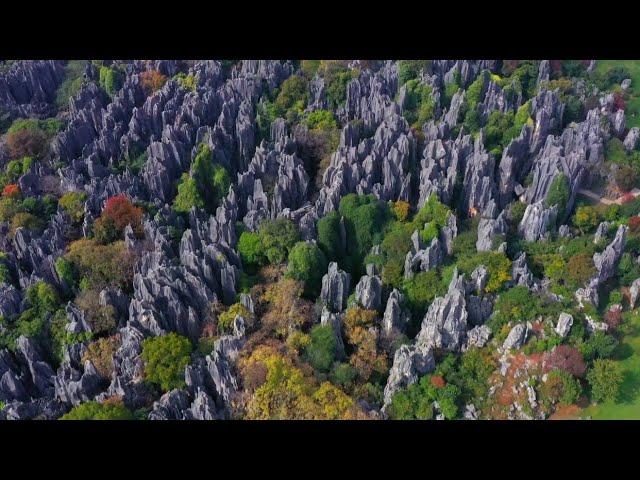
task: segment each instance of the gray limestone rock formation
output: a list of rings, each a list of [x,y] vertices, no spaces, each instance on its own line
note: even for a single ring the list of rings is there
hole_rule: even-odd
[[[516,324],[510,331],[502,346],[503,351],[507,351],[513,349],[518,349],[522,347],[526,340],[528,330],[526,324]]]
[[[463,276],[459,276],[456,271],[450,284],[447,294],[443,297],[437,297],[430,305],[423,319],[420,331],[416,339],[416,344],[457,351],[462,347],[467,332],[467,311],[464,290],[460,284],[464,282]]]
[[[350,277],[349,273],[339,270],[337,262],[330,262],[327,274],[324,275],[322,280],[321,299],[332,311],[341,312],[346,308],[349,291]]]
[[[628,132],[623,143],[626,150],[630,152],[634,150],[638,144],[638,140],[640,137],[640,129],[637,127],[633,127]]]
[[[555,330],[557,334],[564,338],[569,332],[573,324],[573,318],[570,314],[562,312],[559,316],[557,324]]]
[[[485,346],[489,340],[491,336],[491,331],[489,327],[485,325],[481,325],[473,328],[467,332],[467,341],[463,349],[465,351],[471,348],[481,348]]]
[[[376,310],[380,309],[382,298],[382,282],[378,276],[363,275],[355,288],[355,295],[356,299],[365,309]]]
[[[611,226],[611,223],[607,221],[604,221],[599,224],[595,233],[593,243],[597,244],[606,239],[609,230]]]
[[[525,211],[522,219],[518,227],[518,232],[523,236],[526,241],[531,242],[537,241],[545,237],[548,231],[555,223],[558,209],[555,205],[549,208],[545,208],[542,201],[528,205]]]
[[[497,247],[504,239],[508,229],[507,223],[505,219],[505,212],[503,211],[496,219],[488,218],[481,218],[478,224],[478,238],[476,242],[476,249],[479,251],[490,251]]]
[[[388,298],[382,322],[383,330],[384,334],[389,334],[394,331],[404,332],[405,329],[410,318],[409,312],[403,307],[404,297],[398,290],[394,288]]]
[[[415,345],[413,346],[403,345],[395,352],[394,359],[384,391],[384,400],[383,411],[390,404],[394,394],[399,390],[405,388],[414,383],[422,376],[431,371],[435,368],[435,362],[432,348],[426,345]]]
[[[638,299],[640,295],[640,278],[636,278],[632,283],[630,287],[630,308],[635,308],[637,304]]]

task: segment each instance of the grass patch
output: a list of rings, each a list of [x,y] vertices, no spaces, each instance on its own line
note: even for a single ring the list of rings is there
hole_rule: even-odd
[[[619,360],[623,370],[624,378],[619,399],[616,403],[606,402],[587,407],[580,413],[581,417],[591,416],[592,419],[605,420],[635,420],[640,419],[640,314],[636,314],[631,317],[627,326],[628,332],[614,352],[614,359]]]

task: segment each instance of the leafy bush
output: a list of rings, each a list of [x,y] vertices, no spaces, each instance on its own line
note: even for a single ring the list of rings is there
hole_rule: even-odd
[[[167,81],[167,77],[156,70],[149,70],[141,73],[139,77],[141,85],[147,96],[162,88]]]
[[[318,245],[323,251],[328,259],[334,261],[340,261],[345,254],[340,237],[340,216],[337,211],[332,211],[320,219],[318,221],[317,225],[318,237],[317,241]]]
[[[511,262],[507,256],[503,253],[499,252],[487,251],[489,252],[477,252],[475,255],[462,258],[458,258],[457,265],[459,272],[469,275],[479,266],[484,265],[487,269],[489,278],[486,286],[485,291],[489,293],[494,293],[500,291],[506,282],[511,280]]]
[[[408,305],[414,314],[414,317],[420,317],[425,313],[428,306],[436,296],[444,294],[445,290],[443,288],[436,270],[431,270],[424,272],[419,272],[409,279],[404,281],[403,290],[406,296],[406,300]]]
[[[597,402],[604,401],[614,401],[618,398],[623,378],[622,370],[619,364],[611,360],[601,359],[596,359],[592,367],[587,374],[587,379],[591,387],[591,393],[593,400]]]
[[[565,175],[560,172],[553,180],[547,193],[545,200],[545,206],[550,207],[557,204],[558,210],[558,218],[562,218],[564,215],[565,207],[569,199],[570,194],[568,181]]]
[[[192,345],[188,339],[172,332],[168,334],[143,340],[142,345],[142,357],[145,363],[145,375],[147,380],[160,386],[164,392],[177,388],[181,388],[185,386],[184,377],[185,367],[189,364]]]
[[[332,112],[328,110],[315,110],[307,116],[305,121],[308,128],[313,129],[328,130],[337,128],[337,124],[334,116]]]
[[[259,234],[246,231],[243,231],[240,236],[237,245],[237,250],[240,256],[244,266],[255,269],[257,267],[266,263],[266,258],[260,238]]]
[[[624,192],[629,192],[636,186],[637,178],[636,170],[632,167],[627,165],[621,165],[616,171],[614,175],[615,180],[618,187]]]
[[[566,345],[559,345],[550,352],[544,355],[544,365],[545,371],[559,370],[567,372],[576,377],[582,377],[586,371],[586,366],[584,362],[583,357],[580,351],[574,347]]]
[[[401,86],[408,82],[410,80],[418,78],[420,73],[427,67],[428,61],[424,60],[401,60],[397,62],[398,80],[398,85]]]
[[[429,419],[433,418],[433,402],[438,402],[439,408],[446,419],[455,419],[458,413],[458,407],[456,403],[461,392],[458,386],[451,384],[442,385],[441,379],[437,379],[432,375],[428,375],[421,378],[420,381],[397,393],[393,397],[388,409],[389,416],[393,419],[400,419],[404,420],[413,419]]]
[[[253,392],[248,402],[246,419],[351,419],[356,418],[357,409],[352,398],[326,381],[316,388],[310,378],[306,377],[301,369],[295,366],[290,358],[267,346],[261,346],[254,350],[249,358],[242,361],[241,371],[247,385],[247,378],[251,378],[251,388]]]
[[[587,281],[595,275],[596,271],[593,262],[593,258],[592,254],[586,253],[579,253],[579,254],[571,256],[567,263],[566,274],[568,278],[573,284],[573,286],[578,287],[586,284]]]
[[[61,196],[58,203],[62,208],[66,210],[74,223],[78,224],[82,222],[84,218],[84,204],[86,200],[86,195],[84,192],[70,191]]]
[[[581,206],[577,208],[573,218],[573,222],[576,227],[580,229],[583,233],[591,231],[596,228],[599,223],[599,219],[596,211],[594,207],[590,206]]]
[[[173,209],[177,212],[184,213],[188,213],[192,207],[204,208],[204,202],[199,193],[194,179],[190,177],[188,173],[184,173],[182,176],[177,188],[178,192],[173,203]]]
[[[301,117],[308,102],[309,96],[307,80],[301,76],[297,75],[292,75],[281,84],[280,90],[274,102],[276,116],[284,118],[290,123],[292,123]]]
[[[327,261],[324,254],[315,243],[307,242],[297,242],[289,252],[286,276],[304,282],[305,286],[305,294],[309,297],[314,297],[319,294],[321,285],[322,278],[327,269]]]
[[[113,358],[119,345],[119,341],[116,335],[109,337],[101,338],[88,344],[82,359],[84,361],[88,360],[92,362],[100,376],[105,379],[110,379],[114,368]]]
[[[124,405],[117,403],[99,403],[95,401],[88,401],[75,407],[69,412],[61,417],[61,420],[133,420],[133,415]]]
[[[103,306],[100,302],[99,295],[100,290],[95,289],[85,288],[78,296],[75,300],[76,305],[83,311],[85,319],[93,333],[99,334],[111,331],[116,327],[116,312],[114,307],[110,305]]]
[[[188,74],[188,75],[183,72],[180,72],[173,77],[179,84],[183,88],[195,92],[197,85],[197,80],[195,74]]]
[[[218,315],[217,325],[219,332],[224,333],[231,333],[233,330],[233,324],[237,316],[241,316],[247,321],[251,319],[252,315],[250,311],[245,308],[242,304],[238,302],[232,305],[226,310]]]
[[[380,243],[385,225],[389,217],[388,205],[384,202],[378,200],[372,195],[363,195],[349,194],[342,198],[339,205],[339,213],[345,217],[345,228],[347,236],[347,254],[350,258],[345,260],[345,268],[351,272],[355,277],[359,278],[363,269],[363,260],[374,245]]]
[[[543,401],[553,404],[558,403],[567,405],[575,403],[580,397],[582,393],[582,388],[580,382],[569,373],[561,370],[554,370],[548,373],[546,382],[542,383],[540,390]]]
[[[109,285],[117,285],[126,291],[130,291],[133,277],[133,258],[126,248],[122,240],[105,245],[98,244],[95,240],[83,238],[70,244],[64,258],[73,264],[80,277],[87,285],[97,289]]]
[[[42,222],[39,218],[32,214],[25,212],[18,212],[12,218],[10,231],[11,235],[15,234],[16,230],[19,228],[24,228],[27,230],[31,230],[36,231],[41,230],[43,226]]]
[[[435,103],[431,95],[432,91],[431,87],[425,84],[420,83],[416,78],[406,83],[406,94],[403,106],[403,115],[409,124],[416,128],[421,128],[425,122],[433,118],[435,110]]]
[[[210,213],[214,213],[220,201],[227,195],[230,183],[230,178],[226,169],[220,165],[213,163],[213,155],[209,146],[203,143],[199,147],[190,170],[190,174],[183,174],[178,185],[178,193],[174,200],[173,208],[178,212],[186,213],[193,207],[202,208]]]
[[[295,225],[291,220],[282,217],[274,220],[264,220],[260,225],[258,233],[264,252],[270,264],[279,264],[284,262],[287,258],[290,251],[299,239],[299,234]]]
[[[111,67],[101,66],[99,70],[99,85],[106,91],[109,96],[113,96],[122,86],[123,79],[121,74],[115,67]]]
[[[25,157],[42,158],[46,153],[48,149],[46,134],[41,129],[33,130],[24,129],[24,130],[9,132],[6,137],[6,142],[10,157],[14,159]]]
[[[310,332],[310,342],[305,349],[305,356],[309,363],[317,370],[323,372],[328,372],[333,364],[336,354],[337,343],[332,325],[315,325]]]
[[[138,236],[142,236],[142,211],[140,207],[134,206],[128,198],[123,194],[108,198],[100,217],[94,223],[93,232],[97,240],[103,244],[108,244],[122,237],[124,231],[127,225],[131,225],[134,233]]]
[[[64,108],[68,106],[70,98],[74,97],[81,88],[84,81],[84,76],[86,61],[82,60],[70,60],[65,67],[64,80],[57,89],[55,103],[60,108]]]
[[[325,82],[325,94],[328,105],[333,110],[338,108],[346,101],[346,86],[350,80],[356,77],[356,72],[349,70],[344,62],[338,61],[321,61],[320,70]]]

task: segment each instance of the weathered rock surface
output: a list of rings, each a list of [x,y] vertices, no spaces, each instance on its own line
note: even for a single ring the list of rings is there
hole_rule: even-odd
[[[332,311],[341,312],[346,308],[349,293],[350,275],[346,272],[339,270],[337,262],[330,262],[327,273],[323,277],[322,282],[321,299]]]

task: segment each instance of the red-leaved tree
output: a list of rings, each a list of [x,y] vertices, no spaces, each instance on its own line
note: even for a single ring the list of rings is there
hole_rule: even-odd
[[[167,77],[156,70],[150,70],[140,73],[140,81],[143,89],[147,95],[150,95],[156,91],[163,87],[163,86],[167,80]]]
[[[628,222],[629,230],[634,233],[639,231],[640,229],[640,216],[634,216],[629,218]]]
[[[17,197],[20,193],[20,189],[18,185],[16,184],[8,184],[3,188],[2,195],[5,197]]]
[[[577,377],[582,377],[586,371],[586,366],[582,355],[577,348],[566,345],[557,345],[552,351],[545,354],[543,362],[545,371],[547,372],[557,369],[567,372]]]
[[[133,205],[129,199],[123,194],[108,198],[101,215],[96,221],[93,228],[94,234],[99,241],[104,244],[109,243],[119,238],[122,234],[127,225],[131,225],[136,236],[141,236],[142,232],[142,210],[138,207]]]

